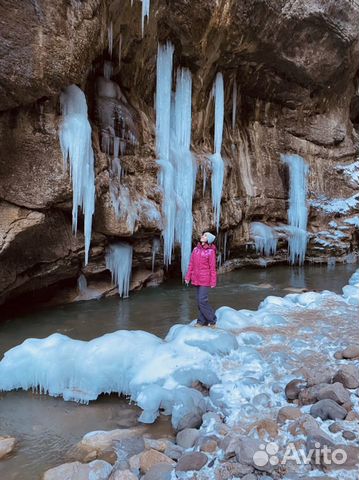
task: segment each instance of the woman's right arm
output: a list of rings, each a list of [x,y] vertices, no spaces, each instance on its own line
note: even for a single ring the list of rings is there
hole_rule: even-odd
[[[192,251],[189,264],[187,273],[185,277],[185,282],[187,283],[191,280],[192,276],[193,268],[193,261],[194,251]]]

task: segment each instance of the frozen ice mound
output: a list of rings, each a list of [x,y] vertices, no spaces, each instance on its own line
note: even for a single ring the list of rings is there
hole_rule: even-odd
[[[359,268],[351,277],[349,280],[349,285],[344,286],[343,289],[343,296],[346,301],[350,304],[355,305],[359,305]]]
[[[131,397],[144,411],[140,419],[145,422],[153,422],[161,409],[172,416],[173,426],[179,425],[180,418],[194,412],[205,412],[206,403],[201,393],[191,388],[192,383],[198,381],[209,387],[219,381],[215,368],[216,356],[226,354],[238,348],[238,344],[234,336],[228,332],[205,329],[198,330],[188,326],[174,325],[164,340],[144,331],[119,331],[88,341],[75,340],[57,333],[43,339],[29,339],[5,353],[4,357],[0,364],[0,390],[34,389],[52,396],[63,396],[64,400],[69,400],[85,403],[95,399],[102,393],[118,392]]]

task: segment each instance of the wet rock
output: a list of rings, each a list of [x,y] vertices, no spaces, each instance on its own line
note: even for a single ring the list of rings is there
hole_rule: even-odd
[[[322,368],[318,368],[311,370],[308,371],[306,376],[307,384],[308,387],[314,386],[314,385],[330,383],[332,382],[333,374],[333,370],[327,367],[320,367]]]
[[[270,419],[262,419],[250,425],[247,431],[247,433],[249,433],[255,429],[256,429],[257,432],[260,439],[263,439],[269,436],[272,440],[278,436],[278,427],[277,423]]]
[[[173,460],[162,453],[152,449],[150,449],[140,454],[140,469],[142,473],[147,473],[153,466],[157,464],[164,463],[174,466],[176,464]]]
[[[290,400],[294,400],[298,398],[301,391],[305,389],[307,386],[306,381],[302,379],[294,379],[287,384],[285,388],[285,394],[287,399]]]
[[[238,445],[239,441],[239,436],[232,432],[231,432],[225,436],[220,442],[219,444],[219,448],[223,451],[223,458],[226,460],[235,457],[236,453],[236,449]]]
[[[169,446],[164,452],[165,455],[172,459],[177,461],[183,454],[184,452],[184,448],[178,445],[172,445],[174,446]]]
[[[242,480],[257,480],[258,478],[255,474],[251,473],[247,474],[242,477]],[[261,479],[263,478],[262,476]],[[269,478],[271,478],[270,476]]]
[[[352,441],[356,439],[357,437],[354,432],[348,430],[344,430],[342,433],[343,438],[347,440]]]
[[[131,471],[138,473],[140,469],[140,461],[142,453],[141,453],[131,456],[128,462],[130,467]]]
[[[108,431],[96,431],[87,433],[78,444],[70,450],[69,455],[72,457],[84,462],[92,461],[95,458],[105,460],[113,464],[117,461],[117,455],[119,456],[119,460],[126,463],[130,457],[137,453],[141,452],[144,448],[144,443],[142,436],[145,430],[142,426],[128,429],[119,429]]]
[[[238,462],[244,465],[249,465],[257,470],[270,473],[275,469],[269,462],[263,466],[255,464],[254,457],[255,453],[261,451],[260,447],[262,443],[261,441],[248,437],[243,437],[239,439],[238,444],[236,448],[236,458]]]
[[[177,445],[178,445],[186,449],[189,448],[193,447],[193,446],[200,435],[200,433],[197,429],[191,428],[187,428],[177,433],[176,440]]]
[[[331,433],[337,433],[343,430],[343,428],[339,423],[335,422],[328,427],[330,428],[328,428]]]
[[[215,470],[215,476],[216,480],[229,480],[238,477],[242,478],[242,476],[252,473],[254,469],[248,465],[243,465],[239,463],[233,462],[222,462]]]
[[[217,437],[213,435],[208,435],[210,436],[199,437],[196,442],[195,445],[196,448],[199,448],[199,450],[204,452],[211,453],[215,452],[218,446],[218,439]]]
[[[328,384],[320,384],[301,390],[299,394],[298,399],[300,405],[306,405],[314,403],[318,400],[318,395],[320,390],[328,386]]]
[[[342,357],[346,359],[354,359],[359,358],[359,344],[351,344],[342,351]]]
[[[16,444],[16,440],[14,437],[8,436],[0,436],[0,459],[11,453],[14,449]]]
[[[343,356],[341,351],[337,351],[336,353],[335,351],[334,358],[338,360],[344,359],[343,358]]]
[[[185,454],[179,459],[175,469],[176,472],[197,471],[201,469],[207,463],[208,457],[204,453],[200,452],[194,452],[192,453]]]
[[[138,477],[133,473],[129,470],[125,469],[127,470],[116,470],[112,472],[109,478],[109,480],[138,480]]]
[[[284,423],[288,420],[294,420],[300,418],[302,414],[300,409],[296,407],[289,406],[285,406],[280,409],[277,416],[277,421],[280,423]]]
[[[352,410],[351,412],[350,410],[345,418],[346,421],[359,421],[359,417],[358,413]]]
[[[162,463],[158,463],[160,464],[155,465],[149,469],[149,471],[143,476],[141,480],[171,480],[173,468],[170,464]]]
[[[341,383],[345,388],[354,389],[359,387],[359,370],[357,366],[351,365],[343,365],[337,372],[334,377],[332,381]]]
[[[342,405],[350,402],[350,396],[349,392],[345,389],[341,383],[337,382],[330,385],[324,386],[320,388],[317,394],[317,399],[320,400],[329,399],[333,400],[339,404]]]
[[[43,476],[43,480],[80,480],[91,480],[95,478],[98,480],[107,480],[112,470],[112,465],[102,460],[96,460],[87,464],[85,464],[78,462],[64,464],[46,471]]]
[[[308,414],[304,414],[297,420],[292,423],[289,428],[290,433],[294,436],[301,435],[309,435],[317,432],[320,428],[318,423],[312,416]]]
[[[145,448],[146,450],[152,449],[156,450],[162,453],[168,448],[174,447],[174,443],[167,439],[161,439],[145,438],[147,437],[143,438],[144,443],[144,447],[141,451]],[[134,453],[138,453],[140,452],[136,452]]]
[[[312,406],[310,410],[310,414],[314,417],[319,417],[323,420],[335,420],[339,419],[342,420],[347,416],[347,411],[341,406],[333,400],[329,399],[321,400]]]

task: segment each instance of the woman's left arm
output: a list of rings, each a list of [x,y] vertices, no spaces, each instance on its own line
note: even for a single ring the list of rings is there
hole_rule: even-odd
[[[210,284],[211,288],[217,287],[216,286],[217,275],[216,270],[216,254],[214,250],[211,250],[210,256],[209,256],[210,276]]]

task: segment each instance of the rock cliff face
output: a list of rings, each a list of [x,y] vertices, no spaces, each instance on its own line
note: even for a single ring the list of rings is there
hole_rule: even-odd
[[[358,156],[359,100],[359,6],[351,0],[300,0],[296,2],[283,0],[152,0],[149,19],[141,33],[141,3],[115,0],[52,1],[48,0],[24,1],[7,0],[0,5],[1,28],[0,37],[0,303],[22,295],[54,287],[59,291],[74,286],[81,272],[101,292],[113,291],[104,258],[106,244],[117,239],[130,241],[134,248],[134,287],[155,281],[162,277],[162,251],[156,254],[155,273],[151,273],[153,240],[160,237],[163,221],[161,210],[162,193],[157,183],[158,167],[155,154],[155,119],[154,104],[157,44],[169,40],[175,45],[174,66],[189,67],[193,76],[192,149],[199,167],[193,208],[194,238],[203,230],[215,229],[209,187],[203,192],[203,176],[211,177],[206,157],[213,151],[213,104],[210,94],[216,73],[222,71],[225,88],[225,121],[222,153],[225,163],[225,173],[219,246],[223,252],[225,239],[229,266],[259,262],[249,231],[250,222],[260,221],[270,225],[287,224],[288,171],[279,158],[282,153],[300,154],[309,165],[309,244],[307,255],[308,261],[322,261],[330,257],[345,259],[358,248],[359,168]],[[72,191],[69,174],[64,169],[58,134],[61,117],[59,98],[61,90],[74,82],[86,92],[96,160],[96,207],[89,265],[84,266],[84,243],[80,228],[76,237],[71,232]],[[120,155],[122,176],[114,175],[113,157],[106,125],[113,121],[128,141],[126,151]],[[286,241],[282,239],[276,256],[269,262],[286,260]],[[232,126],[232,96],[234,81],[237,86],[236,121]],[[103,72],[106,61],[112,61],[112,72]],[[106,119],[109,104],[113,113]],[[67,298],[72,299],[77,295],[67,293]]]

